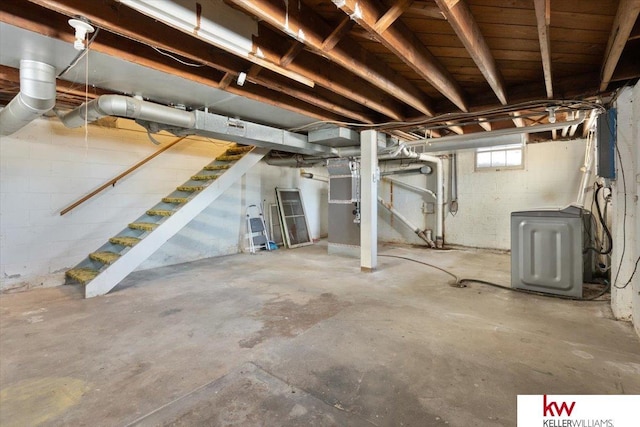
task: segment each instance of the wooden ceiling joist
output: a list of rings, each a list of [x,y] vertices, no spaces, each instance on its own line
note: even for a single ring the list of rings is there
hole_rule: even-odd
[[[414,0],[397,0],[395,4],[389,8],[385,14],[377,20],[374,26],[376,33],[383,33],[390,26],[410,7]]]
[[[464,0],[451,1],[449,0],[434,0],[440,8],[459,38],[496,95],[501,104],[506,105],[507,101],[506,86],[501,73],[481,31],[470,9]]]
[[[326,37],[322,43],[321,48],[322,51],[329,51],[333,49],[341,39],[349,33],[355,23],[348,17],[344,17],[337,27],[332,31],[330,35]]]
[[[549,29],[550,23],[550,0],[534,0],[535,11],[536,15],[539,40],[543,69],[547,99],[553,99],[553,88],[551,62],[550,35]]]
[[[97,51],[118,57],[123,57],[145,66],[173,74],[246,97],[274,105],[273,94],[262,100],[256,94],[255,88],[242,88],[230,84],[238,73],[251,67],[250,62],[231,56],[217,48],[179,31],[167,28],[163,31],[158,31],[157,22],[128,8],[124,8],[116,12],[105,2],[88,5],[84,2],[76,0],[60,0],[55,3],[55,11],[68,16],[83,15],[107,31],[97,37],[92,48]],[[186,70],[178,64],[164,58],[162,64],[148,59],[155,55],[151,49],[147,47],[146,52],[141,52],[141,45],[135,46],[133,40],[144,44],[155,46],[181,56],[191,61],[198,62],[231,75],[229,83],[223,78],[217,80],[201,73],[197,68]],[[305,115],[304,107],[311,105],[310,115],[323,120],[320,108],[327,105],[327,101],[318,97],[316,102],[303,102],[297,101],[290,105],[284,104],[279,106]],[[334,120],[360,120],[355,117],[368,117],[366,123],[371,121],[367,114],[353,112],[340,118],[334,111],[342,109],[338,104],[326,110],[330,113],[323,118]],[[68,41],[73,41],[73,36],[70,31],[66,31],[66,18],[61,17],[58,28],[49,27],[46,31],[53,35],[64,34]],[[32,16],[42,16],[45,22],[57,21],[50,13],[46,14],[42,9],[37,14],[31,13]],[[103,43],[103,40],[110,40],[118,37],[108,32],[120,34],[127,39],[120,38],[110,46]],[[269,85],[269,94],[275,88],[287,85]],[[305,97],[307,101],[311,101],[310,92]],[[43,0],[34,0],[33,3],[40,4]],[[282,89],[283,94],[289,94],[289,90]],[[9,6],[3,3],[2,9]],[[135,21],[139,25],[130,25]],[[58,30],[63,27],[65,31]]]
[[[322,45],[326,36],[332,32],[332,28],[310,9],[292,15],[284,8],[264,0],[227,0],[250,13],[286,34],[291,36],[327,57],[337,64],[408,105],[425,114],[433,115],[434,111],[427,96],[385,64],[370,55],[356,43],[344,37],[332,50],[322,51]]]
[[[345,73],[343,68],[336,65],[307,51],[301,50],[292,62],[285,67],[290,70],[313,79],[317,84],[342,96],[380,113],[394,120],[404,120],[405,113],[400,102],[381,90],[349,73]],[[281,46],[284,39],[274,31],[263,25],[259,25],[259,35],[253,39],[256,50],[260,50],[265,57],[274,60],[281,58],[276,50],[276,46]],[[301,46],[305,45],[294,40]]]
[[[600,91],[604,91],[608,87],[621,55],[634,27],[634,25],[640,13],[640,0],[620,0],[618,8],[611,31],[606,50],[601,70],[601,76]]]
[[[280,58],[279,62],[281,66],[286,67],[297,57],[299,53],[301,53],[304,48],[304,44],[296,41],[293,41],[288,49],[284,55]],[[255,39],[254,42],[255,44]]]
[[[450,100],[455,105],[463,111],[468,111],[468,107],[463,90],[446,69],[401,21],[397,21],[383,32],[376,31],[376,23],[380,14],[381,7],[376,0],[336,0],[336,5],[369,32],[376,34],[378,39],[382,44]]]

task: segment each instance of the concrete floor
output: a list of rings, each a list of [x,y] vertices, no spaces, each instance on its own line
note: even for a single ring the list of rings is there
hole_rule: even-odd
[[[326,245],[321,245],[251,255],[239,255],[134,273],[109,295],[84,301],[75,287],[44,289],[0,296],[0,424],[4,426],[45,425],[216,425],[511,426],[516,424],[516,394],[640,394],[640,342],[629,324],[612,320],[608,302],[576,302],[526,295],[479,285],[462,288],[448,287],[449,276],[425,266],[404,260],[380,257],[378,272],[361,274],[357,260],[326,255]],[[509,255],[479,251],[434,251],[387,245],[379,252],[422,259],[466,276],[509,283]]]

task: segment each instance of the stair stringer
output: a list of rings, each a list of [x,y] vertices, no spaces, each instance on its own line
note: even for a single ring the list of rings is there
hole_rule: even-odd
[[[85,286],[85,299],[106,294],[165,243],[177,233],[221,195],[264,157],[270,149],[256,147],[250,152],[245,155],[230,168],[225,171],[221,176],[197,194],[187,203],[160,224],[137,244],[131,248],[118,259],[101,272]]]

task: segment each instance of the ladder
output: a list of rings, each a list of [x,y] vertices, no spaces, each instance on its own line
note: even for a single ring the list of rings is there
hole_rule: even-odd
[[[257,249],[264,249],[271,250],[271,248],[262,210],[259,206],[253,204],[248,206],[246,210],[247,228],[247,235],[249,242],[250,253],[255,254]]]

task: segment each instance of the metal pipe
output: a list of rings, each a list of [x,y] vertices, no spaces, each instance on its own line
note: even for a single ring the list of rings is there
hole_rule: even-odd
[[[412,158],[416,158],[422,161],[433,163],[436,165],[436,182],[437,180],[436,189],[436,247],[442,248],[444,240],[443,241],[444,217],[443,209],[444,203],[444,174],[442,158],[422,153],[418,153],[411,151],[405,146],[402,150],[402,154],[406,157]]]
[[[417,192],[425,193],[431,196],[435,199],[437,198],[436,194],[432,191],[426,188],[423,188],[416,186],[391,178],[387,177],[383,177],[382,180],[388,182],[408,188]]]
[[[451,199],[449,203],[449,211],[452,215],[456,215],[458,211],[458,197],[457,190],[458,192],[457,181],[457,154],[453,153],[450,157],[450,179],[451,195]]]
[[[322,164],[322,165],[326,165],[327,158],[321,157],[309,156],[297,155],[293,155],[295,156],[281,158],[277,157],[265,157],[264,161],[268,164],[273,166],[286,167],[292,167],[296,168],[303,167],[311,167]]]
[[[435,243],[431,240],[428,239],[423,230],[422,230],[417,227],[412,223],[403,215],[394,208],[391,204],[387,203],[380,197],[378,197],[378,202],[395,216],[408,227],[431,247],[436,247]]]
[[[581,180],[579,186],[577,198],[576,202],[578,206],[584,206],[584,204],[586,193],[586,189],[590,176],[594,156],[594,140],[593,133],[589,133],[587,138],[587,142],[585,148],[584,164],[580,168],[581,176]]]
[[[0,135],[5,136],[11,135],[32,121],[53,108],[56,100],[56,76],[55,67],[44,63],[30,60],[20,60],[20,91],[0,112]]]
[[[419,168],[405,169],[398,169],[389,171],[385,171],[380,173],[381,176],[396,175],[422,174],[427,175],[432,173],[433,169],[427,165],[425,165]]]
[[[194,113],[122,95],[103,95],[85,104],[84,104],[65,114],[60,117],[61,121],[66,127],[73,128],[82,126],[86,123],[90,123],[106,116],[114,116],[160,123],[172,126],[189,129],[194,127],[196,122],[196,118]]]
[[[553,124],[536,125],[527,127],[503,129],[487,132],[448,136],[432,139],[424,139],[405,143],[409,147],[423,147],[422,152],[454,151],[464,149],[468,149],[500,145],[504,145],[504,142],[497,141],[496,137],[512,135],[534,133],[548,131],[565,127],[582,124],[585,119],[583,114],[578,113],[578,119],[571,121],[557,122]]]

